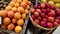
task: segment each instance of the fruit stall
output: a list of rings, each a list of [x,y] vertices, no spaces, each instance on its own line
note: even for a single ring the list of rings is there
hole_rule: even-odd
[[[59,24],[60,26],[60,0],[0,0],[0,34],[59,34],[60,31],[58,31],[60,27]]]

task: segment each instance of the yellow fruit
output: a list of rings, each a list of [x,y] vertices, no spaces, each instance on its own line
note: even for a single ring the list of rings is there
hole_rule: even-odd
[[[46,3],[48,1],[46,0],[41,0],[41,2]]]
[[[24,20],[22,19],[21,19],[17,21],[17,23],[20,27],[21,26],[24,24]]]
[[[47,2],[50,3],[52,5],[54,5],[54,2],[52,1]]]
[[[8,12],[7,13],[7,14],[9,18],[13,18],[14,16],[14,12],[10,11]]]
[[[17,0],[17,3],[21,3],[23,1],[21,0]]]
[[[3,24],[5,25],[9,25],[11,21],[10,18],[7,17],[3,19]]]
[[[15,3],[15,7],[19,7],[19,3]]]
[[[18,9],[18,12],[23,13],[24,13],[24,8],[22,7],[18,7],[17,11]]]
[[[4,19],[6,17],[7,13],[6,12],[2,10],[1,12],[0,10],[0,17],[1,15]]]
[[[15,28],[15,32],[18,33],[22,31],[22,27],[20,26],[16,26]]]
[[[22,2],[21,5],[21,7],[26,8],[27,5],[26,2]]]
[[[15,8],[14,6],[12,9],[13,12],[16,12],[17,10],[16,6]]]
[[[12,8],[15,4],[14,0],[13,2],[12,0],[9,4],[9,6],[12,6]]]
[[[52,0],[53,2],[58,3],[60,2],[60,0]]]
[[[25,13],[28,14],[29,13],[28,9],[25,9]]]
[[[15,24],[17,23],[17,20],[16,19],[12,19],[12,23]]]
[[[22,14],[22,19],[26,19],[26,14],[24,14],[26,13]]]
[[[7,28],[9,31],[14,30],[15,26],[15,25],[11,23],[12,24],[9,24]]]
[[[7,6],[6,9],[8,11],[12,9],[12,7],[11,6]]]
[[[15,20],[16,19],[20,19],[21,18],[21,14],[18,12],[17,11],[14,15]]]
[[[27,2],[29,0],[23,0],[23,2]]]

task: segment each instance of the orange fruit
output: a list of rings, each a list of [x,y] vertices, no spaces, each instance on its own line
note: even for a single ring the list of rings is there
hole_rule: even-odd
[[[25,14],[28,14],[29,13],[27,8],[26,10],[25,8]]]
[[[17,23],[20,27],[21,26],[24,24],[24,20],[22,19],[21,19],[17,21]]]
[[[1,27],[2,29],[6,29],[8,27],[6,25],[2,24]]]
[[[26,13],[22,14],[22,19],[26,19],[26,14],[24,14]]]
[[[7,12],[8,16],[8,17],[13,18],[14,16],[14,12],[10,11]]]
[[[26,9],[30,9],[30,7],[31,6],[27,5]]]
[[[17,0],[17,3],[21,3],[23,1],[21,0]]]
[[[15,20],[16,19],[20,19],[21,18],[21,14],[18,12],[17,11],[14,15]]]
[[[12,24],[9,24],[7,28],[9,31],[14,30],[15,26],[15,25],[11,23]]]
[[[12,6],[12,8],[15,4],[14,0],[13,2],[12,0],[9,4],[9,6]]]
[[[16,26],[15,28],[15,32],[18,33],[22,31],[22,27],[20,26]]]
[[[30,0],[29,2],[28,0],[27,5],[31,5],[32,4]]]
[[[17,20],[13,18],[12,21],[13,24],[16,24]]]
[[[26,2],[22,2],[21,5],[21,7],[26,8],[27,5]]]
[[[15,8],[14,6],[12,9],[13,12],[16,12],[17,10],[16,6]]]
[[[15,3],[15,7],[19,7],[19,3]]]
[[[11,6],[7,6],[6,9],[7,11],[11,10],[12,7]]]
[[[18,12],[23,13],[24,13],[24,8],[22,7],[18,7],[17,11],[18,9]]]
[[[3,10],[0,11],[0,17],[1,15],[4,19],[6,17],[7,13]]]
[[[29,0],[23,0],[23,2],[27,2]]]
[[[3,19],[3,24],[5,25],[9,25],[11,21],[10,18],[7,17]]]

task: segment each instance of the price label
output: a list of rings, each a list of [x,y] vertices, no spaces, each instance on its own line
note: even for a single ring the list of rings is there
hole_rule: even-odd
[[[2,17],[0,17],[0,26],[2,23]]]

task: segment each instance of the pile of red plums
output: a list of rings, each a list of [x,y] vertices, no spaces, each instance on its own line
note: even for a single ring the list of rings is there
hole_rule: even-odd
[[[60,9],[55,7],[54,5],[50,5],[49,3],[39,3],[41,4],[34,5],[32,9],[31,10],[31,17],[35,23],[36,23],[41,26],[47,28],[53,28],[59,25],[60,21]]]

